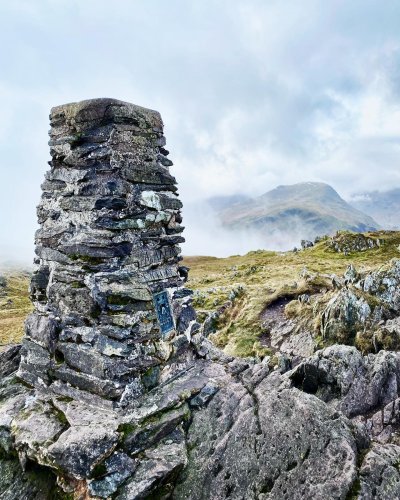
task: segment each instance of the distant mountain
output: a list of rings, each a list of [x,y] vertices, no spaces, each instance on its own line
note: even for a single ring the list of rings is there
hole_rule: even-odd
[[[268,238],[278,235],[282,238],[282,234],[296,237],[297,242],[299,238],[312,239],[317,235],[332,234],[339,230],[350,230],[360,232],[378,229],[379,225],[374,219],[348,204],[331,186],[323,183],[309,182],[290,185],[280,186],[256,198],[243,198],[233,197],[230,203],[228,198],[224,198],[224,202],[213,203],[223,226],[232,230],[254,230]]]
[[[350,201],[351,205],[374,218],[384,229],[400,229],[400,188],[396,188],[388,191],[382,192],[376,191],[359,194]]]

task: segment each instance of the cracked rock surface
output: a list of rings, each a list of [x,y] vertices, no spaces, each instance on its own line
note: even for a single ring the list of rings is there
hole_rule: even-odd
[[[54,395],[44,397],[26,389],[16,396],[0,400],[2,461],[0,466],[5,472],[20,469],[19,479],[15,484],[1,483],[3,498],[16,498],[20,488],[39,488],[29,482],[37,476],[43,479],[43,469],[48,470],[46,482],[42,480],[37,498],[47,498],[41,491],[55,491],[60,499],[65,492],[74,492],[76,498],[173,498],[180,499],[245,498],[255,499],[398,498],[400,449],[396,423],[400,418],[397,389],[390,394],[392,402],[375,397],[384,394],[387,378],[378,374],[384,357],[399,358],[391,352],[363,357],[352,347],[336,346],[317,353],[319,360],[332,360],[325,365],[320,389],[311,394],[299,380],[299,373],[305,373],[306,367],[315,360],[311,358],[289,372],[269,371],[266,365],[250,360],[233,359],[222,354],[217,360],[215,348],[199,335],[193,342],[193,349],[200,352],[190,369],[138,400],[137,405],[128,409],[107,409]],[[365,406],[359,406],[355,416],[351,405],[339,403],[347,398],[354,383],[358,390],[358,401],[369,400],[369,411],[363,414]],[[333,385],[348,378],[349,360],[353,360],[353,383],[333,393],[326,389],[327,379]],[[384,443],[370,422],[379,414],[390,429]],[[399,377],[398,364],[390,364]],[[60,421],[54,428],[50,425],[57,417]],[[18,389],[15,379],[11,384]]]

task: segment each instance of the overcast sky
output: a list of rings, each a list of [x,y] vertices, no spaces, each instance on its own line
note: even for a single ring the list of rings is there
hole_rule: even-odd
[[[214,195],[235,193],[260,194],[278,185],[306,181],[323,181],[331,184],[345,197],[366,190],[400,187],[400,1],[338,0],[103,0],[0,0],[0,175],[2,191],[0,198],[1,243],[0,258],[10,257],[31,261],[33,254],[33,235],[36,224],[35,208],[40,196],[40,187],[49,157],[47,139],[49,108],[58,104],[96,97],[113,97],[159,110],[163,116],[167,141],[183,201],[188,203]]]

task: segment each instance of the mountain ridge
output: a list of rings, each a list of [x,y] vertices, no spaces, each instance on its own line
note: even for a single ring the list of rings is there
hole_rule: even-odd
[[[305,182],[291,185],[281,185],[259,196],[229,204],[229,197],[225,197],[225,202],[212,202],[210,206],[223,206],[223,208],[215,210],[223,226],[232,230],[243,229],[248,229],[269,234],[278,232],[297,233],[302,237],[312,239],[319,235],[326,234],[332,234],[339,230],[348,230],[359,232],[379,229],[379,225],[373,218],[347,203],[330,185],[319,182]],[[238,195],[231,200],[241,199]]]

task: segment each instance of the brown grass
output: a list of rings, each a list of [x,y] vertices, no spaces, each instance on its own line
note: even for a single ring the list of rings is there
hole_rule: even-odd
[[[28,273],[20,272],[4,273],[7,280],[7,286],[5,290],[6,295],[0,297],[0,346],[12,343],[20,342],[23,335],[25,318],[30,313],[33,308],[29,298],[28,287],[30,278]]]

